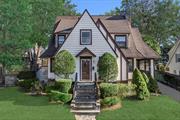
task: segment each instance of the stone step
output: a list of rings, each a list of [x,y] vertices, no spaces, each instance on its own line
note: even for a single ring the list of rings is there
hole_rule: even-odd
[[[77,110],[71,109],[71,112],[76,113],[81,113],[86,114],[84,113],[90,114],[88,113],[95,114],[100,113],[100,108],[96,108],[98,109],[90,110]]]

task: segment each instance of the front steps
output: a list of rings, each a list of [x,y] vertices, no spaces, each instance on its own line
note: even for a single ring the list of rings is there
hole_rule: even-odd
[[[74,95],[73,99],[71,103],[71,112],[78,114],[84,114],[88,113],[89,115],[89,113],[96,114],[100,112],[100,103],[98,99],[97,89],[96,84],[95,82],[77,82],[79,83],[75,83],[74,91]]]

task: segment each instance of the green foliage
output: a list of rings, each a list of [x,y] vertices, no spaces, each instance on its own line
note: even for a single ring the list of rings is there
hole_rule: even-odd
[[[54,101],[61,101],[63,103],[67,103],[71,101],[72,97],[72,95],[70,94],[64,93],[57,91],[52,90],[50,94],[50,99]]]
[[[36,80],[34,79],[27,79],[23,80],[18,80],[18,86],[20,86],[22,88],[26,91],[30,91],[31,87],[33,87],[34,84]]]
[[[157,93],[159,92],[157,81],[158,80],[154,79],[151,75],[149,75],[149,79],[148,88],[150,92]]]
[[[72,84],[72,80],[66,79],[62,79],[55,82],[55,88],[59,90],[59,91],[64,93],[68,93],[71,88]]]
[[[120,101],[121,100],[117,97],[107,97],[101,100],[101,105],[105,107],[110,107],[110,106],[118,104]]]
[[[115,57],[109,53],[105,52],[107,53],[105,53],[99,58],[98,65],[98,71],[100,79],[105,81],[106,82],[110,80],[112,80],[116,79],[117,75],[118,75],[118,71],[117,62]]]
[[[12,0],[1,0],[0,3],[0,17],[1,15],[0,24],[0,62],[5,68],[7,70],[10,72],[17,70],[21,70],[24,66],[24,62],[22,58],[26,50],[32,47],[37,43],[39,47],[40,46],[46,47],[48,39],[51,37],[50,35],[53,29],[53,27],[56,17],[60,15],[74,15],[76,14],[75,5],[70,2],[72,1],[66,0]]]
[[[150,94],[148,90],[146,82],[143,77],[140,71],[136,68],[133,73],[133,81],[132,81],[134,85],[135,83],[136,87],[135,89],[137,94],[138,99],[144,100],[149,99],[150,95]]]
[[[142,75],[147,85],[149,83],[149,79],[147,75],[143,72],[142,71]]]
[[[75,71],[75,60],[71,53],[70,53],[66,50],[62,50],[64,51],[60,51],[55,57],[55,63],[54,67],[55,73],[59,75],[63,75],[65,79],[68,79],[70,74],[73,74]]]
[[[133,95],[133,94],[135,90],[135,85],[131,84],[118,84],[118,96],[122,98]]]
[[[119,95],[118,94],[118,85],[117,84],[107,83],[101,83],[100,86],[101,98],[110,97]]]
[[[20,79],[32,79],[36,78],[36,74],[35,71],[23,71],[19,72],[20,73],[16,76]]]

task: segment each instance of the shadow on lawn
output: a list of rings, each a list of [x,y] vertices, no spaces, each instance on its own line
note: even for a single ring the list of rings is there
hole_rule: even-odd
[[[48,101],[48,97],[44,96],[31,96],[27,95],[23,92],[19,90],[19,89],[15,87],[10,87],[12,88],[5,88],[0,90],[0,102],[8,101],[12,101],[13,103],[13,104],[17,105],[32,106],[47,106],[51,104]]]

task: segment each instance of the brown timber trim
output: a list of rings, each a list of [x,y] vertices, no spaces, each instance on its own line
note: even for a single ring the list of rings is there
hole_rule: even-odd
[[[92,29],[80,29],[80,45],[92,45]],[[88,44],[83,44],[82,41],[82,34],[81,36],[82,31],[86,31],[90,32],[90,43]]]
[[[124,54],[118,46],[114,39],[113,39],[111,35],[108,31],[104,24],[102,23],[100,19],[98,19],[96,23],[97,23],[101,24],[104,29],[110,38],[111,40],[114,44],[121,54],[125,59],[126,63],[127,61],[127,59]]]
[[[121,64],[120,74],[121,76],[120,75],[122,81],[122,56],[120,56],[120,66]]]

